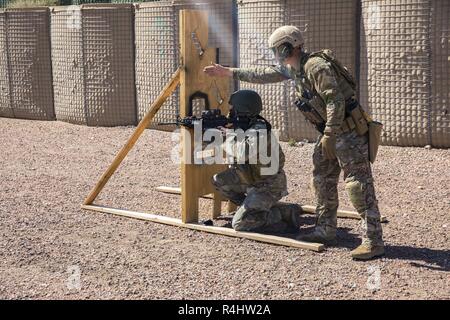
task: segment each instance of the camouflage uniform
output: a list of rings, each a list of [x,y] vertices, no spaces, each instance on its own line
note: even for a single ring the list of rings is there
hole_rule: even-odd
[[[285,172],[283,171],[285,157],[279,145],[279,164],[278,169],[275,174],[269,175],[261,175],[261,168],[270,165],[263,165],[259,160],[252,164],[248,161],[249,144],[253,141],[247,138],[238,142],[236,148],[238,153],[245,152],[246,163],[242,164],[234,163],[226,170],[215,175],[212,182],[216,189],[229,200],[239,206],[232,220],[232,227],[238,231],[250,231],[283,233],[292,231],[297,233],[299,226],[298,217],[301,211],[299,205],[289,204],[285,204],[277,202],[284,196],[287,195],[287,184]],[[267,129],[265,122],[258,120],[249,128],[254,130]],[[276,161],[269,151],[267,155]],[[270,150],[270,139],[268,139],[268,150]]]
[[[353,205],[362,218],[363,236],[365,242],[377,245],[383,245],[380,217],[374,187],[370,163],[368,159],[368,136],[359,136],[354,130],[349,132],[337,134],[336,151],[337,159],[327,160],[322,153],[320,136],[314,150],[313,161],[313,183],[317,200],[317,230],[322,231],[330,237],[335,237],[337,221],[338,196],[337,187],[340,171],[343,169],[346,188]],[[312,93],[312,98],[308,102],[326,118],[326,127],[340,128],[345,117],[345,101],[355,95],[354,90],[342,76],[338,74],[329,62],[322,58],[303,53],[296,68],[280,66],[249,68],[232,68],[234,78],[243,81],[257,83],[266,83],[277,82],[289,79],[294,79],[297,97],[302,98],[305,90]]]

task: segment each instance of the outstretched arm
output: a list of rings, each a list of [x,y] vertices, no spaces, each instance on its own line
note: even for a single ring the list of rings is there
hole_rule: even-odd
[[[243,68],[231,68],[222,66],[218,64],[214,64],[204,68],[204,72],[209,76],[222,77],[232,77],[237,80],[254,83],[271,83],[283,81],[289,79],[282,72],[275,67],[265,67]]]

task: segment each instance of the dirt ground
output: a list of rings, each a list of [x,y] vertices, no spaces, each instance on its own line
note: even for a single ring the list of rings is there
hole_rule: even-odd
[[[58,122],[45,122],[0,118],[0,299],[119,299],[123,298],[168,299],[395,299],[450,299],[450,241],[450,151],[420,148],[382,147],[374,169],[380,209],[389,221],[383,228],[388,251],[384,258],[367,262],[352,261],[348,252],[360,243],[358,220],[339,219],[339,245],[319,253],[215,235],[100,213],[81,210],[80,204],[132,131],[132,127],[100,128],[87,127]],[[179,167],[170,160],[171,149],[175,146],[170,133],[147,130],[95,202],[113,207],[144,211],[179,217],[180,196],[158,193],[154,188],[161,185],[179,186]],[[309,189],[313,144],[292,147],[283,142],[290,195],[284,200],[314,205],[313,192]],[[307,231],[314,223],[314,216],[302,216],[302,231]],[[341,182],[341,209],[352,209]],[[210,201],[201,201],[202,218],[208,218],[207,212],[211,207]]]

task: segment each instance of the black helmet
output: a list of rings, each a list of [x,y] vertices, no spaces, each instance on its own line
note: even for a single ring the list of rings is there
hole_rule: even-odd
[[[238,90],[231,95],[229,100],[229,104],[233,106],[233,111],[238,115],[242,116],[255,117],[259,115],[262,109],[262,102],[261,98],[258,93],[252,90]]]

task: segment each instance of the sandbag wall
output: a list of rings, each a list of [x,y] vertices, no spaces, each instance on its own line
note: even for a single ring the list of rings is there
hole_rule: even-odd
[[[133,125],[137,123],[134,70],[134,39],[133,6],[129,4],[114,5],[103,4],[99,5],[83,5],[79,7],[53,7],[51,14],[51,32],[55,109],[57,119],[73,123],[94,126],[104,126]]]
[[[337,57],[355,74],[357,57],[355,51],[357,44],[357,7],[357,1],[353,0],[334,1],[326,0],[311,1],[305,0],[288,0],[284,1],[268,0],[261,1],[251,0],[244,0],[239,2],[238,8],[240,59],[240,67],[266,66],[277,63],[273,57],[273,53],[267,48],[267,39],[276,28],[283,25],[294,25],[300,28],[303,32],[306,47],[309,52],[326,48],[332,49]],[[293,105],[295,98],[295,89],[291,82],[286,82],[267,85],[250,84],[241,82],[240,88],[252,88],[258,91],[263,97],[264,109],[264,115],[280,132],[283,140],[291,139],[300,140],[304,139],[313,140],[317,137],[316,131]]]
[[[374,118],[384,123],[383,143],[388,145],[411,146],[421,146],[430,145],[438,147],[450,147],[450,120],[449,111],[450,92],[449,30],[450,20],[450,5],[448,1],[442,0],[362,0],[361,46],[361,75],[360,79],[361,95],[361,103],[370,110]]]
[[[48,8],[29,8],[25,9],[8,9],[0,11],[0,116],[39,120],[55,120],[53,104],[52,75],[50,53],[50,28]]]
[[[209,34],[208,47],[219,48],[219,63],[226,65],[234,65],[236,56],[234,52],[236,42],[233,38],[232,28],[233,24],[233,0],[221,1],[217,0],[201,1],[182,1],[178,0],[136,4],[135,13],[136,59],[136,81],[138,116],[141,120],[150,105],[157,97],[179,65],[179,10],[186,9],[206,10],[209,14]],[[165,103],[157,113],[151,127],[163,130],[173,130],[174,126],[157,126],[157,122],[173,122],[179,112],[179,95],[177,90]]]

